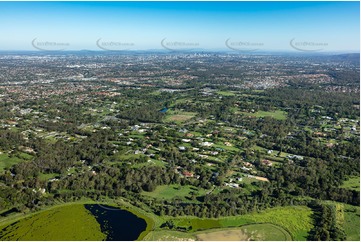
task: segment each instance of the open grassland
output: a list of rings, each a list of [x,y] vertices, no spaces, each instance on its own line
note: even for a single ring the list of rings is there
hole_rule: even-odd
[[[274,111],[258,111],[254,113],[252,113],[240,112],[244,114],[244,115],[256,117],[258,118],[262,117],[271,117],[278,120],[285,120],[287,117],[287,112],[280,110],[276,110]]]
[[[154,166],[165,167],[166,163],[160,160],[152,159],[148,159],[147,162],[139,163],[135,163],[137,164],[132,165],[132,167],[137,168],[139,168],[147,166]]]
[[[345,222],[344,215],[344,205],[340,203],[336,203],[335,207],[336,213],[336,222],[337,226],[338,226],[342,227]]]
[[[50,179],[54,178],[58,176],[59,176],[61,175],[57,173],[53,173],[45,174],[41,173],[40,175],[39,173],[39,179],[42,181],[46,181]]]
[[[165,200],[170,199],[177,197],[184,199],[186,198],[184,197],[189,197],[193,194],[197,196],[203,195],[205,194],[205,190],[204,189],[200,189],[192,186],[169,185],[160,185],[162,186],[157,186],[157,188],[152,192],[142,192],[143,195],[149,196],[151,197],[165,199]]]
[[[165,122],[172,122],[181,123],[186,121],[192,118],[198,114],[194,112],[188,112],[177,110],[169,110],[165,118]]]
[[[357,191],[360,191],[360,177],[358,176],[351,176],[348,180],[344,181],[343,185],[340,187],[344,188]]]
[[[28,160],[29,160],[33,157],[32,156],[25,153],[20,153],[19,155],[15,156],[9,156],[8,154],[2,153],[4,154],[0,154],[0,172],[4,170],[5,168],[9,168],[14,165],[21,162]]]
[[[237,94],[235,92],[229,91],[217,91],[216,93],[223,96],[234,96]]]
[[[349,241],[360,241],[360,207],[345,204],[344,207],[344,222],[343,227],[346,233],[347,239]]]
[[[59,207],[36,214],[18,221],[11,224],[0,227],[0,240],[104,240],[107,236],[101,232],[101,229],[95,218],[88,212],[82,204],[74,204],[72,205]]]

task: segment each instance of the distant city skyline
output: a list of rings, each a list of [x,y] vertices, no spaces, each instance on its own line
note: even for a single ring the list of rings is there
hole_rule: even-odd
[[[360,52],[360,3],[356,1],[352,2],[329,2],[0,2],[0,28],[1,32],[0,45],[0,51],[7,50],[154,50],[191,50],[195,49],[210,50],[225,50],[245,52],[266,51],[321,52]]]

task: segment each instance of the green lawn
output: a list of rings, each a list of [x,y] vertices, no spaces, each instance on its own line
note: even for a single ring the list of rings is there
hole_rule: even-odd
[[[157,90],[155,91],[154,91],[148,94],[150,95],[157,96],[161,94],[161,91]]]
[[[178,104],[185,103],[188,101],[190,102],[193,100],[189,98],[178,98],[180,99],[176,99],[174,104]]]
[[[190,192],[192,192],[198,195],[195,196],[205,195],[205,190],[201,189],[191,186],[170,185],[160,185],[162,186],[157,186],[157,188],[152,192],[142,192],[143,195],[164,199],[171,199],[177,197],[181,197],[179,198],[185,199],[186,196],[191,196]]]
[[[11,157],[10,158],[8,154],[0,154],[0,172],[4,170],[5,168],[9,168],[14,165],[21,162],[25,161],[25,159],[21,159],[19,158],[15,156]],[[25,158],[25,157],[24,155],[20,154],[20,156],[21,158]],[[32,157],[33,156],[27,155],[26,157]]]
[[[357,191],[360,191],[360,177],[358,176],[351,176],[348,180],[344,181],[343,185],[340,187],[344,188]]]
[[[57,240],[61,241],[66,240],[104,240],[107,236],[101,232],[100,226],[90,212],[88,212],[82,204],[59,207],[39,213],[27,218],[20,220],[17,222],[7,226],[0,227],[0,240],[44,240],[42,241],[51,240]]]
[[[266,153],[269,150],[262,147],[255,145],[252,148],[252,149],[260,151],[261,154],[265,154],[264,158],[265,157],[267,159],[274,160],[279,162],[283,162],[284,158],[285,158],[290,155],[295,155],[290,153],[285,152],[281,152],[278,156],[279,151],[277,150],[273,150],[273,151],[270,155]]]
[[[40,180],[45,181],[46,181],[52,178],[56,178],[54,177],[61,175],[57,173],[43,174],[42,172],[38,177]]]
[[[258,117],[271,117],[278,120],[285,120],[287,117],[287,112],[280,110],[277,110],[273,111],[258,111],[254,113],[252,113],[240,112],[242,113],[249,116]]]
[[[18,155],[21,159],[30,160],[34,157],[33,156],[29,154],[21,152],[22,153],[18,153],[20,154]]]
[[[172,122],[181,123],[186,121],[192,118],[198,114],[194,112],[188,112],[177,110],[168,110],[166,114],[165,121],[166,122]]]
[[[131,166],[135,168],[140,168],[146,166],[154,166],[165,167],[166,163],[162,161],[158,160],[150,159],[149,158],[150,162],[138,163]]]
[[[217,91],[216,93],[223,96],[235,96],[236,94],[234,92],[230,91]]]
[[[350,241],[360,241],[360,207],[345,204],[344,207],[344,226],[343,226],[347,236],[347,240]]]

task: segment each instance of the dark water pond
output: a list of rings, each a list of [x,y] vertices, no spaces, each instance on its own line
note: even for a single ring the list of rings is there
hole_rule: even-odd
[[[162,113],[166,113],[168,110],[168,108],[164,107],[166,108],[164,108],[161,110],[159,111]]]
[[[95,217],[97,221],[101,226],[102,233],[108,234],[106,240],[115,241],[132,241],[137,239],[141,233],[145,230],[147,225],[145,220],[138,217],[132,213],[128,211],[109,206],[92,204],[85,204],[85,208],[92,213]]]

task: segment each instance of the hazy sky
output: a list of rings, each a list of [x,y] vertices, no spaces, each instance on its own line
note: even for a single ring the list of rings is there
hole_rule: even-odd
[[[360,34],[359,25],[360,12],[359,2],[0,2],[0,50],[36,50],[33,46],[58,49],[77,50],[85,49],[98,50],[102,47],[110,49],[161,49],[165,47],[174,48],[180,48],[227,49],[225,42],[231,47],[243,49],[276,50],[284,50],[295,51],[290,45],[290,41],[299,47],[307,49],[322,49],[326,51],[359,51]],[[307,42],[304,46],[299,44]]]

